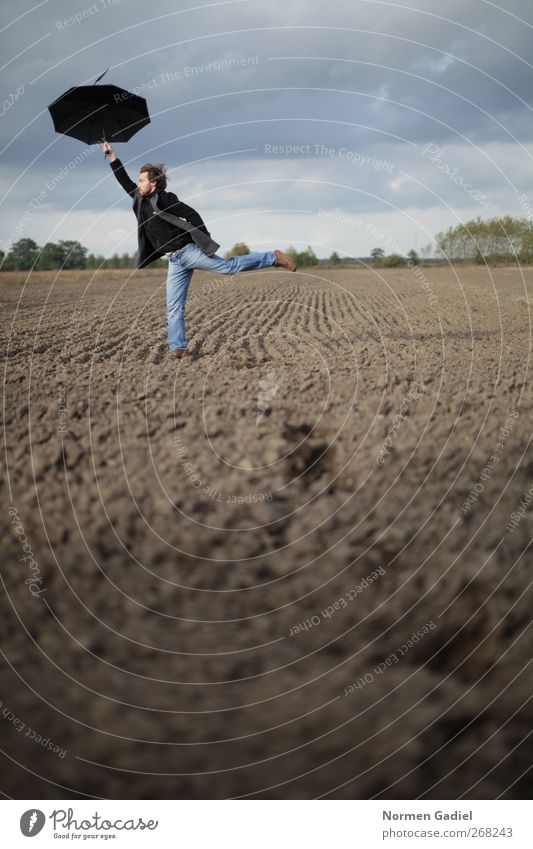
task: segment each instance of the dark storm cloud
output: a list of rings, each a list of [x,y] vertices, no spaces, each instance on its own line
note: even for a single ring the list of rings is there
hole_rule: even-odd
[[[4,193],[15,180],[10,203],[15,203],[20,214],[37,189],[79,155],[84,145],[54,133],[46,106],[70,85],[92,82],[108,65],[111,69],[104,79],[140,93],[148,99],[152,123],[118,151],[133,173],[148,158],[167,161],[175,171],[176,186],[199,193],[223,174],[222,184],[237,183],[257,171],[266,183],[280,165],[279,157],[265,154],[265,145],[308,147],[310,151],[290,159],[307,181],[315,174],[341,184],[357,173],[358,188],[367,191],[363,206],[377,209],[403,185],[404,201],[423,207],[435,202],[415,181],[398,183],[399,171],[405,167],[414,177],[435,180],[453,203],[461,200],[461,192],[423,159],[425,145],[463,145],[454,162],[487,145],[525,143],[531,140],[531,12],[526,1],[508,3],[505,11],[483,0],[473,2],[418,0],[416,9],[377,0],[335,0],[330,4],[298,0],[291,2],[236,2],[200,4],[161,2],[152,8],[139,0],[51,1],[34,6],[4,2],[3,88],[6,107],[0,131]],[[45,201],[51,211],[75,205],[84,210],[104,209],[116,202],[116,189],[98,152],[86,158]],[[395,163],[396,179],[374,167],[350,170],[339,152],[344,149]],[[479,153],[476,179],[496,191],[503,178]],[[208,209],[222,208],[223,198],[204,196]],[[322,145],[336,150],[333,158],[312,154]],[[260,186],[261,200],[277,194],[268,184]],[[188,170],[178,167],[203,159],[207,161]],[[528,155],[518,147],[526,171]],[[3,209],[2,228],[5,241],[6,215]]]

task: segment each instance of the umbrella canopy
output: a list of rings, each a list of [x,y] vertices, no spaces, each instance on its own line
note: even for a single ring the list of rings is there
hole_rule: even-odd
[[[48,106],[56,131],[89,144],[95,144],[105,139],[110,142],[126,142],[143,127],[150,122],[146,100],[139,96],[114,85],[93,85],[72,87]]]

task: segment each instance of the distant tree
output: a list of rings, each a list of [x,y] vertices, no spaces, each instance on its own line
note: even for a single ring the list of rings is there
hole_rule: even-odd
[[[13,270],[28,270],[32,268],[39,254],[39,247],[34,240],[27,238],[23,238],[14,243],[9,250],[6,260],[6,265]]]
[[[87,248],[81,245],[81,243],[77,241],[67,240],[62,240],[58,243],[63,253],[63,262],[61,267],[64,269],[82,269],[86,267]]]
[[[412,249],[407,253],[407,258],[408,262],[412,265],[419,265],[420,263],[420,258],[417,252],[413,249]]]
[[[304,266],[313,266],[318,265],[318,259],[315,254],[311,246],[309,245],[306,250],[298,254],[298,258],[297,265],[301,267]]]
[[[374,247],[370,253],[370,255],[375,263],[376,262],[380,259],[384,257],[385,253],[383,249],[378,247],[375,248]]]
[[[87,258],[87,263],[86,267],[89,269],[96,269],[102,267],[105,261],[104,257],[100,255],[89,254]]]
[[[4,251],[0,249],[0,271],[2,268],[4,263],[5,255]]]
[[[533,263],[533,227],[531,222],[529,222],[529,228],[525,229],[521,242],[519,254],[519,260],[523,263]]]
[[[53,242],[48,242],[41,248],[36,265],[37,270],[45,270],[60,269],[63,264],[65,254],[61,245]]]
[[[312,247],[309,245],[305,251],[298,252],[292,245],[285,250],[285,253],[291,257],[295,262],[297,267],[303,267],[314,266],[318,264],[318,259],[315,254]]]
[[[430,242],[426,245],[421,247],[420,252],[421,256],[425,259],[426,259],[430,258],[433,252],[433,244],[434,243]]]
[[[285,253],[293,259],[296,263],[298,266],[298,253],[296,249],[292,246],[290,246],[283,252]]]
[[[250,249],[246,244],[242,242],[238,242],[228,251],[224,254],[224,258],[228,259],[234,256],[239,256],[246,255],[250,253]]]
[[[77,241],[62,240],[57,243],[51,242],[47,243],[40,249],[36,267],[40,270],[63,269],[82,269],[87,267],[87,249]]]
[[[335,250],[331,255],[329,260],[330,264],[334,266],[339,264],[341,260],[337,252]]]
[[[385,268],[398,267],[406,265],[406,261],[404,257],[399,254],[391,254],[381,258],[379,262],[379,266]]]

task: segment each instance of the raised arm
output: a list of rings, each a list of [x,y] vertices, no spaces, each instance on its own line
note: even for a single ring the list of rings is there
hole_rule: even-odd
[[[105,155],[109,157],[110,164],[114,174],[120,184],[127,193],[132,197],[134,197],[137,190],[137,184],[130,178],[121,162],[116,155],[111,146],[108,142],[103,142],[103,151]]]

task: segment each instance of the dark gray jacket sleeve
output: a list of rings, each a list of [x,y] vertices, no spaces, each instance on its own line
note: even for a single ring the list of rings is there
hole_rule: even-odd
[[[134,197],[137,190],[137,186],[135,182],[133,182],[127,173],[119,158],[111,162],[110,163],[111,167],[115,176],[122,187],[131,197]]]

